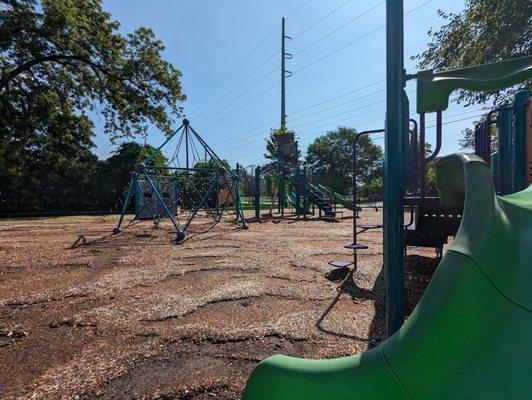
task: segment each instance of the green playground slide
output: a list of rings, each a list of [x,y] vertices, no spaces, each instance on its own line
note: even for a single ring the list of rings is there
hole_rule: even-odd
[[[288,183],[285,187],[285,191],[286,197],[288,201],[296,210],[296,212],[298,208],[296,199],[296,195],[293,191],[292,186]],[[307,215],[309,212],[309,207],[308,202],[304,205],[300,204],[299,209],[299,213],[302,214],[306,213]]]
[[[496,197],[488,166],[476,155],[455,154],[441,159],[436,164],[437,184],[442,205],[461,205],[465,199],[463,217],[457,236],[446,253],[418,305],[399,331],[378,346],[362,354],[332,360],[306,360],[276,355],[261,362],[251,374],[243,395],[243,400],[286,400],[431,399],[532,399],[532,231],[532,187],[509,196]]]
[[[322,185],[318,185],[318,189],[323,193],[330,197],[331,197],[336,200],[335,201],[351,211],[353,211],[354,205],[353,207],[353,202],[346,199],[345,197],[326,186]],[[357,207],[357,211],[362,211],[361,207]]]

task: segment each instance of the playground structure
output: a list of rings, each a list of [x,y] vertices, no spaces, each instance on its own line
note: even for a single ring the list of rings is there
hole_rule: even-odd
[[[164,218],[169,219],[176,231],[176,242],[184,240],[189,227],[198,213],[203,210],[216,223],[220,221],[224,212],[228,212],[230,207],[235,210],[236,221],[240,220],[244,230],[248,228],[242,208],[238,175],[232,172],[227,166],[191,126],[188,120],[184,119],[182,125],[142,162],[137,165],[132,173],[119,221],[112,233],[117,234],[122,232],[122,223],[132,198],[135,198],[135,217],[130,221],[152,219],[156,228]],[[175,137],[177,144],[167,166],[155,166],[150,164],[154,157]],[[184,154],[184,163],[181,159]]]
[[[490,166],[497,194],[504,195],[523,190],[531,182],[530,165],[526,162],[528,147],[532,141],[526,139],[527,135],[525,128],[526,115],[531,113],[530,101],[532,91],[525,90],[516,94],[513,103],[498,107],[487,113],[485,120],[475,126],[475,153],[479,156]],[[462,216],[462,206],[441,205],[437,196],[428,196],[426,185],[426,166],[437,158],[443,140],[441,111],[437,111],[436,124],[436,147],[433,153],[427,156],[420,150],[425,148],[425,113],[420,113],[419,136],[417,130],[418,125],[415,120],[410,140],[410,176],[409,193],[405,199],[405,206],[411,214],[411,223],[407,225],[405,232],[405,253],[408,246],[434,247],[441,258],[444,245],[450,236],[456,236]],[[497,139],[497,148],[492,141],[492,132],[495,132]],[[530,154],[527,159],[532,159]]]
[[[403,2],[387,2],[387,100],[384,184],[384,264],[386,299],[386,316],[388,339],[372,350],[358,355],[332,360],[306,360],[278,355],[262,361],[251,374],[243,395],[244,400],[279,399],[305,399],[468,398],[528,398],[532,390],[529,378],[532,342],[528,333],[532,327],[531,269],[528,261],[531,256],[532,189],[524,189],[531,182],[532,140],[529,101],[524,94],[514,110],[514,128],[511,190],[517,193],[497,198],[490,168],[480,156],[459,154],[449,156],[436,161],[436,186],[440,194],[436,206],[461,209],[459,230],[417,307],[404,326],[404,255],[405,241],[404,205],[411,207],[415,222],[415,213],[425,217],[425,164],[434,160],[441,147],[442,113],[447,108],[450,94],[457,89],[484,91],[500,90],[532,78],[532,56],[457,70],[437,72],[430,70],[407,76],[404,71],[403,36]],[[420,115],[419,131],[419,163],[411,162],[418,152],[408,155],[409,142],[415,142],[408,134],[409,106],[404,88],[406,80],[417,79],[417,111]],[[437,119],[437,143],[435,151],[426,159],[424,153],[425,113],[435,112]],[[415,189],[418,179],[407,177],[419,170],[420,197],[410,203],[403,197],[408,185]]]
[[[296,217],[301,217],[305,218],[317,209],[319,218],[336,221],[339,215],[343,215],[343,211],[338,210],[336,206],[337,202],[349,210],[354,210],[353,203],[336,192],[320,183],[319,173],[310,174],[306,167],[302,168],[297,165],[288,163],[280,159],[265,165],[256,167],[254,173],[254,184],[255,192],[254,196],[255,216],[255,221],[261,221],[261,183],[264,179],[268,179],[272,182],[269,213],[272,214],[275,205],[277,205],[277,213],[284,217],[286,208],[290,206],[294,209]]]

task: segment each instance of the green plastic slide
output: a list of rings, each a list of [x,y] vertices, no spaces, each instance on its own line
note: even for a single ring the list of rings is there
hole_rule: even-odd
[[[296,210],[297,212],[298,208],[296,197],[296,194],[293,192],[292,185],[288,184],[285,187],[285,192],[287,200]],[[302,214],[306,213],[307,215],[310,211],[309,210],[309,205],[307,204],[300,204],[299,209],[299,213]]]
[[[440,264],[415,310],[398,332],[377,347],[364,353],[339,359],[323,360],[306,360],[276,355],[261,362],[251,374],[243,395],[244,400],[303,400],[408,399],[532,399],[532,250],[532,187],[512,195],[496,197],[488,166],[476,155],[455,154],[439,160],[436,166],[437,184],[443,205],[464,205],[463,219],[458,234]]]
[[[318,185],[318,189],[323,193],[324,193],[328,196],[333,198],[336,202],[340,204],[344,207],[352,211],[353,211],[354,206],[352,201],[347,200],[345,197],[326,186],[322,185]],[[357,211],[362,211],[362,207],[357,207]]]

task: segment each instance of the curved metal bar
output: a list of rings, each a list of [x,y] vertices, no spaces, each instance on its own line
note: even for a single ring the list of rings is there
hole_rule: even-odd
[[[413,127],[410,131],[411,136],[410,141],[410,167],[411,171],[410,176],[410,190],[411,194],[417,193],[418,187],[419,178],[418,159],[418,122],[414,119],[410,119],[409,122],[413,124]]]
[[[430,156],[425,159],[426,164],[434,160],[440,152],[442,143],[442,111],[437,111],[436,116],[436,147],[435,149]]]

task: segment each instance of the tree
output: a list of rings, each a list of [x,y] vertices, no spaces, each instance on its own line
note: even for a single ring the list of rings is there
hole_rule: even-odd
[[[462,132],[462,138],[459,140],[460,148],[464,150],[474,150],[475,146],[475,129],[467,127]],[[494,124],[490,124],[491,148],[491,152],[497,151],[498,143],[497,139],[498,135],[498,127]],[[478,120],[479,121],[474,121],[473,125],[475,126],[480,123],[484,121]]]
[[[464,10],[459,13],[446,13],[440,10],[437,14],[447,22],[442,27],[436,30],[429,30],[428,34],[431,40],[426,51],[412,58],[418,61],[421,68],[447,69],[460,68],[525,56],[532,54],[532,7],[530,1],[516,0],[466,0]],[[532,80],[528,81],[514,88],[490,93],[460,91],[455,101],[469,105],[477,103],[485,103],[492,99],[494,104],[509,96],[519,89],[532,87]]]
[[[100,112],[104,122],[104,131],[112,139],[144,133],[149,123],[170,134],[173,119],[181,114],[179,103],[186,98],[181,92],[180,72],[161,57],[164,47],[151,30],[143,27],[125,36],[117,32],[120,24],[101,8],[101,0],[0,0],[0,209],[4,211],[33,211],[87,209],[101,203],[98,198],[91,198],[93,186],[99,187],[102,182],[98,179],[99,161],[90,151],[93,146],[93,124],[86,114],[88,110]]]
[[[353,147],[353,141],[356,133],[355,129],[344,127],[339,127],[334,131],[330,131],[314,140],[307,149],[306,164],[311,169],[324,168],[323,183],[336,191],[344,194],[348,192],[352,181]],[[370,185],[382,175],[382,169],[383,153],[381,148],[373,143],[367,135],[364,135],[359,138],[357,145],[357,180],[360,185]]]
[[[129,182],[131,177],[130,173],[134,170],[136,165],[144,160],[157,149],[149,145],[141,145],[135,142],[126,142],[121,144],[114,154],[102,163],[99,172],[99,177],[92,191],[93,196],[96,207],[100,210],[104,210],[117,209],[117,205],[124,199]],[[148,164],[150,166],[168,166],[168,160],[159,150]]]
[[[181,110],[178,104],[185,99],[180,84],[181,73],[161,56],[164,45],[155,38],[152,30],[142,27],[125,36],[118,33],[119,23],[111,19],[110,13],[103,11],[100,0],[3,0],[0,4],[0,86],[1,124],[11,125],[14,117],[44,118],[34,101],[34,94],[38,92],[47,95],[49,106],[66,113],[75,114],[88,110],[99,110],[104,120],[104,131],[113,138],[146,132],[148,121],[169,135],[172,129],[172,116],[180,116]]]
[[[289,163],[294,164],[301,158],[301,153],[298,147],[298,143],[295,132],[284,126],[276,129],[271,129],[270,135],[266,142],[266,153],[264,157],[269,160],[276,161],[280,158]],[[287,155],[283,152],[282,143],[284,142],[290,144]]]
[[[31,94],[31,112],[26,112],[25,107],[13,107],[9,120],[4,118],[0,121],[0,212],[40,212],[49,210],[60,211],[85,209],[89,207],[87,194],[97,173],[98,159],[89,151],[93,147],[92,136],[93,123],[85,116],[76,114],[65,104],[64,111],[53,106],[48,90],[44,88],[37,88]],[[5,108],[0,107],[0,111],[4,116]]]

